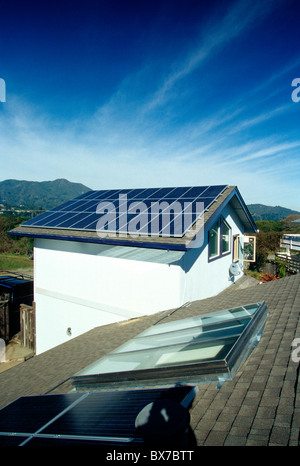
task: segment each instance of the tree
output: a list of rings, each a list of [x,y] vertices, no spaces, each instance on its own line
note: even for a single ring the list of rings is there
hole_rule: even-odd
[[[252,270],[256,270],[260,271],[263,266],[266,262],[267,258],[270,253],[275,253],[279,249],[281,233],[277,231],[259,231],[256,237],[256,262],[250,264],[249,269]]]

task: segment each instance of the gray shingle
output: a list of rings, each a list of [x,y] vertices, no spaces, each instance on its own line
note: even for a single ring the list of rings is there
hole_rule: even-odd
[[[299,312],[298,304],[300,295],[300,274],[244,289],[232,288],[214,297],[192,303],[189,307],[178,309],[169,315],[169,311],[124,322],[96,328],[66,343],[24,362],[0,374],[0,408],[23,395],[42,394],[47,392],[60,393],[69,391],[72,387],[67,379],[77,372],[142,331],[163,317],[165,322],[258,301],[265,300],[270,314],[260,342],[250,357],[242,366],[232,381],[225,382],[221,388],[217,389],[217,383],[201,384],[191,410],[191,423],[199,445],[299,445],[300,411],[299,365],[291,360],[292,342],[294,338],[300,337]]]

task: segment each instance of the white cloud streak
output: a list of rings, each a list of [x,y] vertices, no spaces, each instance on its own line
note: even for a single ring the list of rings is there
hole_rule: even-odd
[[[170,96],[170,92],[178,82],[184,79],[203,64],[212,55],[218,51],[251,27],[259,21],[262,21],[274,9],[275,5],[273,1],[269,0],[265,0],[260,2],[244,1],[237,1],[224,17],[212,23],[200,37],[198,47],[193,49],[183,62],[173,65],[174,71],[168,75],[161,86],[144,108],[145,112],[150,111],[166,103]]]
[[[257,2],[243,1],[235,4],[225,17],[203,31],[198,47],[190,52],[183,61],[173,65],[173,72],[166,77],[159,89],[150,96],[144,106],[132,100],[136,86],[140,86],[144,73],[150,72],[144,67],[134,75],[126,77],[111,99],[86,121],[71,121],[62,125],[16,98],[6,102],[4,112],[0,113],[0,156],[2,160],[2,179],[14,177],[20,179],[44,180],[64,177],[72,181],[81,182],[94,189],[136,187],[214,184],[222,183],[238,185],[247,202],[281,203],[274,200],[274,185],[279,182],[283,192],[288,193],[285,199],[281,193],[282,205],[293,208],[298,208],[288,204],[288,195],[291,188],[288,179],[281,180],[282,173],[288,174],[291,169],[290,154],[293,158],[300,146],[300,140],[288,140],[288,135],[265,133],[266,137],[244,137],[246,130],[252,130],[276,117],[283,117],[289,109],[289,105],[278,105],[267,111],[258,111],[257,101],[251,101],[251,118],[246,98],[238,102],[233,102],[230,108],[213,111],[211,115],[179,126],[170,127],[168,118],[159,119],[155,113],[158,109],[165,109],[170,99],[175,97],[175,87],[187,78],[209,58],[232,40],[237,38],[254,24],[270,13],[275,3],[270,1]],[[248,93],[257,93],[263,88],[259,86]],[[299,173],[299,164],[295,163],[293,169]]]

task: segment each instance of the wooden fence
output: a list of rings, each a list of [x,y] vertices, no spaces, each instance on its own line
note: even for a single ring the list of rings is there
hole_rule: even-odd
[[[9,301],[4,295],[1,296],[0,305],[0,338],[7,342],[9,339]]]
[[[35,304],[34,301],[32,306],[21,304],[20,307],[20,322],[21,340],[21,344],[26,347],[31,348],[35,354]]]

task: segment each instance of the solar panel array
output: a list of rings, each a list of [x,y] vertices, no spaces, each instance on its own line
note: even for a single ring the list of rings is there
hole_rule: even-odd
[[[77,445],[114,445],[141,444],[142,440],[137,435],[135,427],[135,420],[138,414],[147,404],[162,399],[168,399],[184,404],[184,400],[190,400],[193,387],[185,386],[180,387],[126,390],[105,391],[90,393],[73,393],[54,395],[26,396],[20,398],[0,411],[0,446]]]
[[[119,190],[90,191],[80,196],[25,222],[21,226],[27,226],[51,229],[78,230],[108,233],[117,233],[174,237],[182,237],[193,225],[225,189],[225,184],[215,186],[185,187],[131,189]]]

